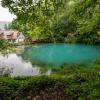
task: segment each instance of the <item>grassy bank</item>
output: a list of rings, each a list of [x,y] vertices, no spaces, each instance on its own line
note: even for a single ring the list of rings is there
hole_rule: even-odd
[[[100,98],[100,63],[96,62],[94,67],[83,68],[75,67],[67,67],[63,66],[62,69],[59,74],[55,74],[48,76],[42,76],[18,77],[12,78],[10,77],[0,76],[0,100],[99,100]]]

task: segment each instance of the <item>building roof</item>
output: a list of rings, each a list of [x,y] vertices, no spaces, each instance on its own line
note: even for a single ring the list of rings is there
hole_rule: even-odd
[[[2,34],[4,32],[0,30],[0,34]]]
[[[19,34],[19,31],[13,30],[0,30],[0,34],[2,34],[2,32],[6,39],[7,38],[9,37],[7,36],[13,36],[10,38],[15,39],[16,39]]]

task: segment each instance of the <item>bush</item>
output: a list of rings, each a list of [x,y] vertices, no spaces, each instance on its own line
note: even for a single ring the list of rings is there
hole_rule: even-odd
[[[100,81],[100,73],[95,73],[91,71],[87,72],[83,71],[83,73],[78,73],[70,75],[59,75],[43,76],[25,77],[17,77],[13,78],[1,76],[0,79],[0,99],[3,100],[35,100],[33,99],[40,100],[99,100],[100,96],[100,85],[99,87]]]
[[[6,50],[10,44],[5,40],[4,39],[0,39],[0,52],[2,50]]]

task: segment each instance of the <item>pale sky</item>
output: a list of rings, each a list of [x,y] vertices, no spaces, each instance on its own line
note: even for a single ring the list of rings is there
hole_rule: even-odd
[[[3,8],[0,4],[0,21],[5,21],[10,22],[14,19],[12,18],[16,18],[16,16],[12,15],[7,8]]]

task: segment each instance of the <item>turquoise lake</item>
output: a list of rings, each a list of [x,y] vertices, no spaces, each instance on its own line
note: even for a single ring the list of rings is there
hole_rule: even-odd
[[[34,75],[47,74],[47,75],[51,74],[52,70],[52,67],[56,67],[57,68],[64,64],[87,64],[91,63],[96,60],[100,60],[100,46],[96,46],[81,44],[68,44],[60,43],[54,44],[50,43],[52,44],[36,44],[31,46],[23,47],[17,47],[19,48],[17,52],[13,53],[3,54],[1,52],[0,57],[0,68],[3,67],[7,69],[8,67],[11,71],[11,76],[30,76]],[[46,67],[49,70],[45,70]],[[44,72],[43,70],[44,67]],[[41,67],[39,67],[40,65]],[[42,67],[42,71],[41,70]]]
[[[95,46],[80,44],[66,44],[62,43],[64,44],[41,44],[33,46],[26,47],[24,50],[24,51],[23,55],[24,59],[29,60],[34,64],[34,63],[41,64],[50,65],[59,66],[65,64],[83,63],[88,63],[93,61],[97,59],[100,59],[100,46]]]

